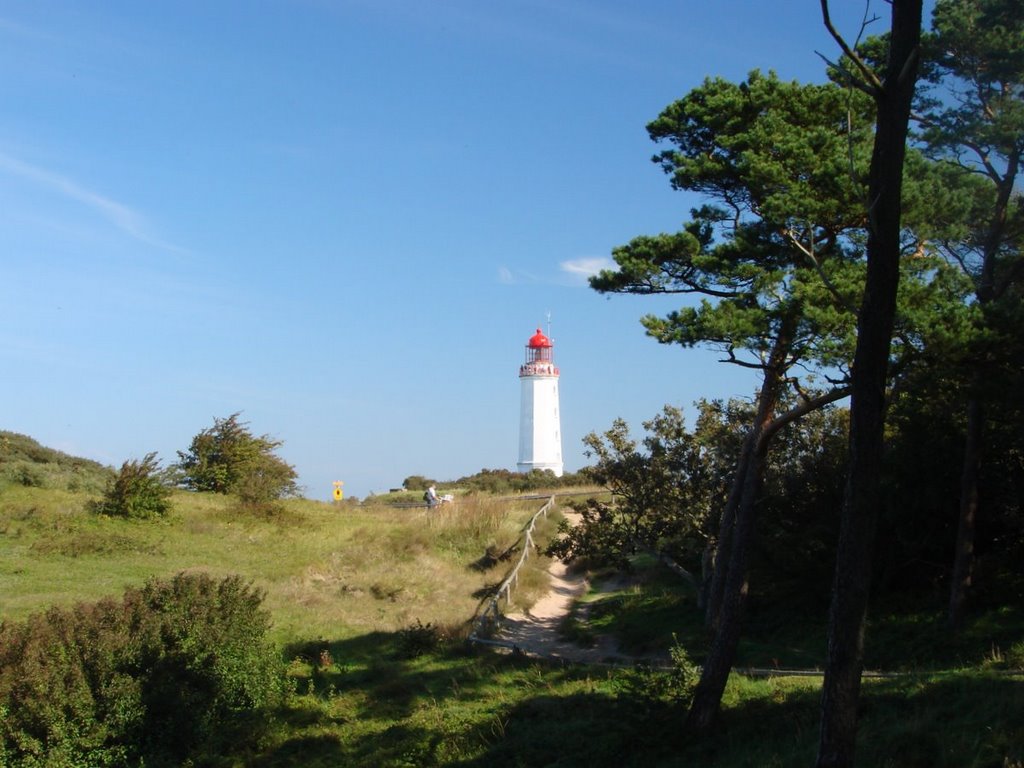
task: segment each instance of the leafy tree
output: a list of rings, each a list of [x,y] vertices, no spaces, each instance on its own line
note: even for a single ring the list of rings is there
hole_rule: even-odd
[[[966,347],[954,348],[949,356],[928,353],[901,374],[891,391],[886,430],[886,488],[875,561],[885,566],[875,574],[881,592],[914,590],[921,600],[931,602],[940,591],[949,589],[949,557],[956,544],[965,431],[968,425],[962,408],[974,374],[963,358],[969,359],[988,343],[976,341]],[[998,331],[999,349],[993,352],[978,394],[984,398],[986,412],[992,414],[984,432],[985,460],[979,468],[978,501],[981,511],[972,548],[977,580],[971,591],[971,611],[991,605],[990,598],[1015,583],[1022,573],[1022,528],[1021,457],[1024,453],[1024,434],[1019,393],[1024,390],[1024,323],[1022,318],[1012,325],[1003,321],[991,331]]]
[[[848,408],[829,406],[811,412],[791,424],[776,437],[759,503],[759,535],[751,559],[751,594],[748,615],[770,612],[785,614],[805,608],[808,616],[825,614],[828,604],[833,550],[838,529],[838,510],[841,506],[847,464]]]
[[[123,463],[118,473],[109,482],[102,499],[91,505],[94,512],[111,516],[142,519],[167,515],[171,506],[170,497],[171,491],[160,474],[159,463],[155,452],[150,452],[141,461],[131,460]]]
[[[588,456],[596,458],[596,464],[587,470],[587,476],[613,492],[611,505],[591,499],[576,507],[584,517],[580,525],[565,529],[549,549],[549,553],[567,560],[584,556],[628,570],[630,556],[644,550],[700,566],[713,506],[708,503],[711,461],[705,462],[700,439],[686,430],[682,410],[666,405],[659,415],[643,424],[646,433],[641,451],[630,435],[626,421],[617,418],[610,429],[600,435],[593,432],[584,438]],[[719,486],[725,481],[719,476]]]
[[[296,472],[293,467],[274,453],[284,443],[265,435],[257,437],[250,432],[247,423],[239,421],[240,412],[225,418],[215,418],[214,425],[195,436],[187,452],[178,451],[179,461],[176,467],[184,486],[194,490],[237,495],[243,502],[260,504],[298,493]]]
[[[402,486],[405,490],[412,491],[421,491],[425,490],[431,485],[435,484],[436,482],[422,475],[413,475],[408,477],[403,481]]]

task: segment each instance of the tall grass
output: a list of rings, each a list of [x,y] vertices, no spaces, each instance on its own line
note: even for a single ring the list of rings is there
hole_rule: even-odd
[[[488,590],[501,581],[510,564],[487,554],[512,549],[524,524],[542,503],[535,500],[514,502],[471,496],[433,510],[331,504],[290,499],[275,513],[255,515],[240,509],[229,497],[176,491],[172,497],[172,512],[162,520],[135,521],[98,516],[86,510],[92,495],[19,486],[0,495],[0,618],[21,618],[50,605],[65,605],[116,594],[153,576],[169,576],[184,570],[201,570],[216,576],[239,574],[265,591],[274,622],[272,637],[280,642],[303,636],[341,638],[369,631],[393,631],[417,620],[450,626],[469,621]]]

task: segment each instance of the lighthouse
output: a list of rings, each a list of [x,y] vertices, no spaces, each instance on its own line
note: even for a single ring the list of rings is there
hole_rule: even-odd
[[[518,468],[519,472],[528,472],[535,469],[552,471],[557,477],[561,477],[563,473],[559,407],[559,371],[553,361],[553,343],[538,329],[526,345],[526,359],[519,372],[521,387],[520,437]]]

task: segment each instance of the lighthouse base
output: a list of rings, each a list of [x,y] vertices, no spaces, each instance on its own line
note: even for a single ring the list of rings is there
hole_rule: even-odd
[[[562,477],[563,473],[563,464],[551,462],[523,463],[521,462],[517,464],[517,468],[520,473],[528,473],[534,470],[547,471],[551,471],[555,477]]]

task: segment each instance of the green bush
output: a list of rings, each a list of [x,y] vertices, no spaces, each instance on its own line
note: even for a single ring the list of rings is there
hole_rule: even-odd
[[[177,765],[218,751],[233,740],[254,738],[265,714],[283,692],[283,672],[276,652],[265,640],[270,615],[261,607],[263,595],[233,576],[218,582],[201,574],[180,574],[169,581],[153,580],[141,589],[129,590],[121,601],[107,600],[66,610],[55,608],[19,624],[0,623],[0,766],[112,766],[143,763],[149,766]]]
[[[283,443],[266,435],[256,437],[249,430],[247,424],[239,420],[240,414],[236,413],[226,418],[216,419],[214,425],[195,436],[187,452],[177,452],[180,460],[173,468],[184,487],[199,491],[238,495],[244,504],[259,505],[298,493],[297,474],[293,467],[274,453]]]
[[[41,488],[46,486],[45,474],[39,466],[20,461],[13,469],[11,473],[12,478],[19,484],[26,487],[34,487]]]
[[[0,709],[5,713],[0,722],[0,752],[6,764],[14,766],[59,765],[115,765],[125,756],[124,743],[119,744],[114,724],[105,722],[104,710],[121,711],[128,709],[112,702],[118,697],[114,690],[117,676],[113,669],[104,668],[106,642],[90,647],[88,640],[105,640],[109,635],[93,630],[105,623],[101,608],[94,612],[81,608],[70,611],[52,609],[19,625],[3,624],[0,628]],[[116,633],[118,622],[109,622],[110,629]]]
[[[417,658],[428,653],[434,652],[440,645],[442,641],[442,631],[430,622],[423,624],[418,618],[415,623],[400,630],[398,634],[398,653],[401,658],[410,659]]]
[[[629,539],[630,527],[622,523],[622,516],[617,513],[614,506],[593,498],[582,501],[569,501],[568,506],[581,516],[582,523],[574,526],[563,520],[559,523],[558,535],[545,550],[546,556],[569,562],[577,560],[596,566],[610,565],[625,572],[631,571],[631,557],[637,545]]]
[[[159,462],[152,451],[141,461],[132,460],[124,462],[119,472],[109,482],[101,501],[91,503],[91,507],[94,512],[112,516],[139,519],[163,516],[169,512],[171,490],[164,483],[159,474]]]

